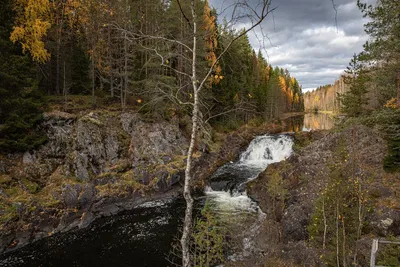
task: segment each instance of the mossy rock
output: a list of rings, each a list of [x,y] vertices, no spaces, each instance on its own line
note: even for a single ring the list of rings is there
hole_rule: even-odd
[[[104,125],[104,122],[101,121],[100,118],[92,117],[93,113],[90,113],[80,118],[79,120],[82,122],[90,123],[96,125],[100,127]]]
[[[3,205],[0,203],[1,212],[0,215],[0,223],[2,224],[8,222],[12,220],[15,220],[18,216],[17,210],[17,206],[15,205]]]
[[[0,185],[3,184],[4,184],[8,183],[12,181],[12,177],[8,175],[4,174],[5,175],[0,175]]]
[[[23,179],[22,183],[26,188],[29,192],[33,194],[37,192],[39,188],[39,185],[37,183],[30,181],[27,179]]]

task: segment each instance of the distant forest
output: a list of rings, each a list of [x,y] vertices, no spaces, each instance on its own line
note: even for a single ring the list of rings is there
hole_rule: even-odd
[[[186,1],[141,0],[112,1],[85,0],[40,0],[36,1],[14,0],[0,0],[0,46],[1,54],[0,77],[1,131],[0,136],[2,149],[12,147],[25,150],[42,141],[29,131],[40,119],[40,115],[46,108],[58,106],[65,111],[72,111],[95,107],[111,107],[123,109],[135,109],[154,118],[167,118],[172,114],[190,114],[190,109],[184,104],[191,101],[190,84],[190,52],[182,44],[190,45],[192,36],[191,23],[190,9]],[[230,49],[215,66],[206,90],[202,92],[201,109],[204,119],[209,118],[211,123],[222,124],[233,127],[254,119],[269,119],[278,117],[283,112],[302,111],[304,107],[301,87],[298,82],[287,70],[271,66],[260,51],[254,51],[247,36],[242,36]],[[197,16],[200,40],[197,50],[198,72],[205,72],[215,63],[221,50],[242,31],[227,26],[228,22],[219,23],[216,12],[206,1],[199,0],[195,3],[202,12]],[[176,40],[176,45],[164,42],[163,38]],[[30,145],[16,145],[19,139],[25,143]]]

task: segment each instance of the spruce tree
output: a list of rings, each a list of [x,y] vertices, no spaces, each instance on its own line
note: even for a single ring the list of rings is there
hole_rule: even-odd
[[[46,140],[45,136],[35,131],[35,129],[42,116],[43,101],[41,96],[35,86],[36,82],[35,77],[36,73],[35,68],[31,60],[27,55],[23,55],[20,47],[14,45],[9,39],[13,23],[13,12],[11,0],[0,0],[0,52],[0,91],[0,151],[4,152],[19,151],[25,151],[36,147],[41,144]]]
[[[345,83],[350,85],[350,90],[339,96],[342,106],[342,112],[343,112],[350,116],[357,116],[362,114],[365,110],[367,103],[368,105],[367,88],[367,84],[369,77],[364,68],[362,64],[359,60],[359,56],[354,54],[346,70],[345,69],[346,75],[344,78]]]

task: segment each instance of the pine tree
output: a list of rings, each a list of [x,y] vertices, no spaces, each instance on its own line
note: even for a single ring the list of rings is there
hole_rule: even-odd
[[[12,0],[0,0],[0,17],[2,18],[0,22],[0,51],[2,51],[0,55],[0,151],[6,152],[19,151],[24,151],[35,148],[47,140],[45,136],[35,130],[42,117],[43,101],[39,92],[35,86],[35,77],[36,75],[35,68],[29,56],[22,54],[20,46],[14,46],[9,38],[13,23]]]
[[[357,1],[359,7],[365,16],[371,20],[365,26],[365,31],[372,38],[364,45],[363,60],[373,66],[377,68],[374,83],[377,84],[378,95],[381,95],[382,101],[386,101],[397,95],[397,107],[400,107],[400,15],[400,1],[386,0],[379,0],[375,6],[364,3],[360,0]]]
[[[365,111],[365,107],[368,103],[367,91],[367,83],[369,78],[362,64],[359,60],[359,58],[355,53],[352,59],[349,64],[346,70],[346,75],[344,78],[345,83],[350,85],[350,90],[339,96],[339,101],[341,101],[342,107],[342,111],[350,116],[357,116],[361,114]]]

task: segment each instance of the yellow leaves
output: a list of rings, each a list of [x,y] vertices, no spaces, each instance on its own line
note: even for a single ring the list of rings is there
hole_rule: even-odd
[[[279,77],[279,84],[282,90],[285,91],[286,91],[286,82],[284,77],[280,76]]]
[[[67,0],[67,7],[70,7],[71,9],[71,10],[79,8],[81,5],[80,1],[74,0]]]
[[[237,102],[239,101],[239,96],[237,92],[234,97],[234,101]]]
[[[397,106],[396,98],[391,98],[384,106],[384,107],[388,108],[397,109],[395,108],[400,108],[400,107]]]
[[[213,80],[211,81],[215,84],[217,84],[225,77],[221,75],[215,75],[211,78]]]
[[[203,28],[207,31],[212,33],[216,31],[216,27],[215,23],[216,17],[211,14],[211,10],[209,6],[208,1],[205,2],[205,3],[203,15],[203,19],[204,23]]]
[[[25,34],[25,29],[21,27],[16,26],[11,34],[10,39],[12,42],[16,42],[18,39],[22,38]]]
[[[297,104],[300,102],[300,98],[298,94],[296,93],[294,97],[294,103]]]
[[[210,86],[213,84],[218,84],[224,77],[220,75],[222,70],[219,64],[216,64],[217,58],[215,51],[218,45],[218,39],[216,27],[216,22],[215,24],[216,19],[214,15],[212,15],[211,10],[208,4],[208,0],[205,3],[203,15],[203,28],[205,31],[204,41],[206,49],[206,53],[205,58],[207,60],[210,67],[213,66],[214,76],[210,77],[208,81]]]
[[[50,19],[50,4],[48,0],[16,0],[14,8],[17,12],[16,23],[11,34],[10,39],[13,43],[20,42],[24,53],[29,52],[34,60],[37,62],[42,63],[46,62],[50,57],[50,55],[46,49],[43,41],[42,40],[46,35],[51,26]]]

